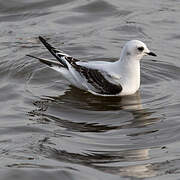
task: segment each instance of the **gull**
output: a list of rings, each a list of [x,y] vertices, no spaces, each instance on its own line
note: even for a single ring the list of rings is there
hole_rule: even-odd
[[[104,61],[81,61],[57,49],[48,43],[43,37],[39,36],[39,39],[42,43],[57,60],[57,61],[36,57],[32,55],[26,55],[28,56],[37,59],[41,62],[47,65],[51,68],[57,71],[68,81],[74,86],[78,88],[89,92],[95,95],[104,96],[122,96],[131,95],[135,93],[139,90],[140,84],[140,61],[144,55],[156,56],[156,54],[150,51],[144,43],[138,40],[131,40],[126,43],[123,48],[120,57],[117,61],[112,62]]]

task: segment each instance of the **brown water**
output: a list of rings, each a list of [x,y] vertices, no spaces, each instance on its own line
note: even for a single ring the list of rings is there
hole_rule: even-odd
[[[0,168],[1,179],[6,180],[15,179],[22,180],[43,179],[60,180],[102,180],[137,179],[146,178],[155,180],[174,179],[179,179],[180,167],[180,79],[180,2],[176,0],[145,1],[141,0],[127,1],[109,0],[23,0],[0,0],[0,123]],[[127,97],[98,97],[72,87],[59,74],[33,59],[24,56],[30,54],[52,58],[52,57],[37,39],[40,34],[56,46],[68,53],[83,60],[113,60],[119,57],[123,45],[127,40],[136,39],[144,41],[152,51],[158,54],[158,58],[145,57],[142,62],[141,85],[140,91],[135,95]]]

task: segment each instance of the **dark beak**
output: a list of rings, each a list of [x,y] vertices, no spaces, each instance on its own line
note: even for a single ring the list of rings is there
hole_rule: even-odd
[[[146,54],[149,54],[147,55],[153,56],[157,56],[155,53],[151,52],[150,52]]]

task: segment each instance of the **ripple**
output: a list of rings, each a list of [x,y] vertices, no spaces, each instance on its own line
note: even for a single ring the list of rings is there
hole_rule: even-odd
[[[114,14],[117,10],[116,7],[107,2],[103,1],[99,0],[101,1],[94,1],[82,6],[80,6],[76,8],[73,9],[73,11],[85,13],[100,14],[104,16],[105,15],[113,14],[114,16]]]
[[[180,68],[172,64],[164,62],[145,62],[147,63],[143,63],[142,68],[142,83],[145,84],[149,82],[153,83],[165,81],[165,82],[177,80],[180,78],[178,78],[180,75]]]
[[[73,1],[71,0],[52,0],[51,2],[47,0],[39,0],[37,1],[32,0],[28,1],[24,1],[24,2],[22,1],[17,3],[16,1],[11,1],[7,2],[1,1],[0,4],[1,13],[11,13],[27,11],[28,9],[28,11],[32,9],[44,9],[48,7],[59,5],[65,4]],[[43,6],[42,4],[43,2]]]
[[[43,16],[50,14],[47,12],[37,12],[35,13],[26,13],[7,15],[0,16],[0,22],[10,22],[23,21],[29,19],[33,19],[31,18]]]
[[[42,150],[41,154],[47,158],[62,162],[78,164],[112,174],[120,174],[121,176],[148,177],[153,177],[160,173],[160,169],[156,170],[157,164],[155,163],[149,164],[150,157],[150,153],[153,149],[157,149],[169,143],[178,141],[179,137],[177,134],[179,130],[179,123],[168,119],[176,119],[179,115],[179,102],[177,97],[175,103],[172,100],[173,95],[168,91],[162,92],[162,84],[169,85],[173,88],[178,82],[179,68],[164,62],[154,62],[150,61],[143,63],[143,71],[142,76],[143,78],[141,92],[132,96],[124,97],[98,97],[72,87],[63,95],[54,97],[52,96],[45,96],[34,103],[35,109],[29,112],[29,117],[30,115],[35,123],[54,126],[52,129],[54,135],[50,134],[47,136],[48,142],[44,141],[41,145]],[[133,165],[139,160],[139,164]],[[162,166],[163,162],[158,163]],[[59,145],[59,138],[61,139]]]
[[[120,179],[167,178],[173,175],[177,180],[179,176],[179,133],[180,129],[179,116],[180,103],[179,92],[180,86],[179,51],[179,19],[173,17],[179,17],[178,1],[157,1],[155,5],[150,2],[142,2],[137,5],[137,1],[124,1],[90,0],[78,1],[54,0],[50,1],[44,0],[14,1],[0,1],[0,28],[0,49],[1,53],[0,74],[1,83],[0,90],[0,108],[1,128],[0,135],[1,174],[3,179],[73,179],[111,179],[115,180]],[[131,96],[123,97],[99,97],[70,86],[60,75],[34,60],[25,58],[25,54],[32,54],[42,57],[53,58],[42,46],[36,38],[40,35],[45,36],[53,44],[60,47],[68,53],[89,60],[112,60],[120,54],[121,45],[126,41],[133,38],[139,38],[158,54],[156,60],[149,57],[144,58],[141,65],[141,86],[139,92]]]
[[[60,23],[65,24],[70,24],[68,25],[75,24],[86,23],[90,23],[100,21],[103,17],[103,19],[112,16],[117,16],[115,15],[121,16],[125,16],[132,12],[125,10],[117,10],[116,7],[107,2],[103,1],[94,1],[87,4],[73,8],[71,11],[73,11],[75,15],[66,17],[63,19],[55,21],[60,24]]]

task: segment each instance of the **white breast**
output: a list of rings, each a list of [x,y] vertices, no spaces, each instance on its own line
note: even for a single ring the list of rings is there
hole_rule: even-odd
[[[122,93],[121,91],[120,95],[129,95],[133,94],[139,89],[140,85],[140,63],[139,61],[129,60],[125,62],[120,62],[116,63],[115,69],[116,73],[120,72],[120,77],[119,81],[122,87]]]

